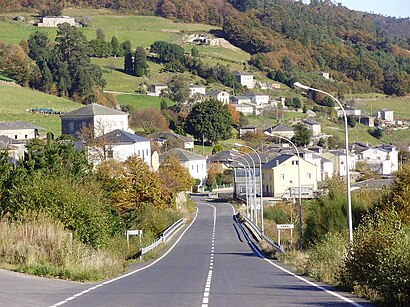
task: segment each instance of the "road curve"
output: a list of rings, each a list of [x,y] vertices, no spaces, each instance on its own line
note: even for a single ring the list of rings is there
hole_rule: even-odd
[[[74,284],[67,288],[45,289],[43,297],[36,296],[32,304],[24,304],[30,301],[30,296],[14,305],[9,297],[6,306],[173,306],[198,306],[203,307],[224,306],[371,306],[371,304],[348,293],[338,292],[323,284],[319,285],[280,268],[280,263],[264,259],[252,246],[242,228],[233,220],[233,208],[227,203],[208,203],[194,197],[199,209],[197,217],[176,244],[164,257],[144,267],[112,280],[99,284]],[[0,288],[0,306],[2,306],[2,292]]]

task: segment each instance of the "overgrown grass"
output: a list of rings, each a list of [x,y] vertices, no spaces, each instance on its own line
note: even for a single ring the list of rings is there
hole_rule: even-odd
[[[282,254],[278,256],[281,261],[291,266],[297,271],[301,273],[314,278],[317,280],[336,286],[340,285],[340,275],[344,265],[344,260],[347,254],[347,236],[336,233],[328,233],[325,237],[311,248],[306,251],[289,251],[285,254]]]
[[[0,84],[0,121],[27,121],[46,129],[46,131],[42,131],[39,133],[44,133],[48,131],[52,132],[57,136],[61,134],[61,121],[59,115],[50,115],[32,114],[29,110],[33,108],[51,108],[56,111],[61,111],[65,112],[73,110],[82,106],[81,104],[74,102],[70,100],[55,96],[46,94],[41,92],[22,87],[4,84]]]
[[[26,220],[20,223],[16,222],[12,223],[5,220],[0,221],[0,253],[2,256],[0,262],[0,266],[6,268],[21,272],[44,276],[81,281],[95,281],[105,279],[119,274],[125,270],[125,263],[122,259],[102,250],[96,250],[81,243],[75,238],[71,239],[70,233],[65,230],[63,224],[50,218],[46,215],[40,213],[26,218]]]
[[[371,100],[356,100],[354,105],[363,110],[365,114],[373,114],[377,111],[381,109],[386,108],[394,111],[394,119],[405,119],[410,120],[410,108],[408,107],[410,104],[410,97],[404,97],[402,98],[382,98]]]

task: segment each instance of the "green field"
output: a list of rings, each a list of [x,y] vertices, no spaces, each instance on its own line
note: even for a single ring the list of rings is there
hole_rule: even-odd
[[[81,107],[82,105],[66,99],[46,94],[26,88],[16,86],[0,84],[0,121],[26,121],[34,124],[46,129],[43,133],[50,131],[57,136],[61,134],[61,121],[59,115],[48,115],[32,114],[29,110],[33,108],[51,108],[55,111],[61,111],[66,112]]]
[[[361,109],[367,114],[374,114],[378,110],[385,108],[389,109],[394,111],[394,119],[405,119],[410,120],[410,99],[408,96],[403,98],[392,98],[372,100],[355,100],[355,106]]]
[[[118,99],[117,100],[120,105],[130,105],[136,110],[138,110],[146,108],[154,108],[159,110],[161,101],[161,100],[165,98],[160,97],[143,95],[119,95],[115,97]],[[167,102],[168,106],[174,105],[173,104],[173,102],[168,99],[167,98]]]
[[[96,30],[100,28],[104,31],[107,41],[111,40],[111,36],[117,36],[120,42],[130,40],[133,46],[139,46],[148,47],[154,42],[160,40],[170,42],[174,42],[180,39],[189,32],[207,32],[211,29],[217,29],[217,27],[203,24],[177,23],[170,20],[158,17],[150,16],[117,15],[110,11],[70,9],[66,9],[63,14],[75,17],[89,17],[91,21],[89,27],[84,28],[80,28],[89,40],[96,37]],[[6,20],[0,20],[0,36],[1,40],[8,44],[17,43],[24,39],[28,39],[31,33],[40,30],[47,32],[50,36],[50,40],[54,40],[56,29],[46,28],[39,28],[27,22],[22,22],[12,21],[12,17],[9,13],[2,15]],[[34,17],[26,14],[15,13],[13,16],[22,15],[27,16],[27,19],[34,20]]]

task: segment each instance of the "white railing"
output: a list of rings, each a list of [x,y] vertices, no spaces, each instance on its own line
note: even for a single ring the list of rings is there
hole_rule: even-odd
[[[142,255],[154,249],[159,245],[162,243],[166,243],[184,223],[184,218],[182,218],[176,222],[165,230],[162,235],[158,237],[155,241],[146,247],[142,247],[141,250],[141,255]]]

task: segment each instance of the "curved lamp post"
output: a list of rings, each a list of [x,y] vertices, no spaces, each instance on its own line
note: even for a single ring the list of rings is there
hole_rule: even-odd
[[[248,167],[246,166],[240,162],[237,162],[239,166],[240,166],[244,169],[245,175],[245,186],[246,204],[246,213],[248,218],[250,217],[249,212],[249,207],[250,195],[250,191],[248,185],[248,171],[249,173],[249,178],[250,176],[250,170],[246,168]]]
[[[298,198],[299,224],[299,250],[303,249],[302,248],[303,229],[302,224],[303,219],[302,218],[302,205],[301,194],[302,196],[301,187],[301,183],[300,162],[300,154],[298,149],[296,145],[289,139],[285,137],[273,134],[266,131],[265,130],[265,135],[273,137],[278,137],[276,138],[282,139],[286,141],[293,146],[293,147],[296,151],[298,158],[298,188],[299,186]]]
[[[244,147],[249,149],[253,151],[257,156],[259,160],[259,167],[260,177],[259,175],[260,183],[260,202],[261,210],[260,214],[261,224],[261,229],[262,235],[264,232],[264,228],[263,209],[263,196],[262,171],[261,158],[258,152],[253,148],[249,146],[237,143],[234,143],[235,146],[240,147]]]
[[[348,131],[347,116],[345,110],[339,100],[332,95],[324,91],[303,85],[299,82],[295,82],[293,85],[306,90],[310,90],[325,94],[334,100],[338,104],[342,111],[344,117],[345,131],[345,140],[346,162],[346,179],[347,193],[348,213],[348,217],[349,239],[349,244],[352,245],[353,241],[353,237],[352,214],[351,196],[350,181],[350,162],[348,146]]]
[[[248,192],[247,197],[247,215],[249,218],[249,208],[248,204],[252,207],[252,197],[251,193],[252,187],[251,175],[252,175],[251,167],[248,161],[243,157],[239,155],[232,154],[233,157],[237,158],[241,158],[247,165],[247,166],[240,162],[236,161],[239,165],[243,167],[245,171],[245,188]],[[248,189],[247,176],[247,170],[249,173],[249,187]],[[250,214],[251,219],[253,222],[253,213],[251,209]],[[248,169],[248,170],[246,169],[247,167]]]
[[[251,207],[251,217],[253,214],[253,216],[255,220],[255,224],[257,225],[257,219],[258,221],[257,215],[257,211],[256,204],[257,200],[256,195],[256,169],[255,164],[256,166],[254,159],[250,155],[245,152],[243,152],[233,148],[232,151],[238,153],[242,152],[244,154],[249,157],[253,164],[253,168],[254,186],[254,203],[253,212]],[[249,163],[244,157],[240,156],[243,159],[250,165]]]

